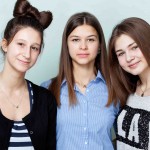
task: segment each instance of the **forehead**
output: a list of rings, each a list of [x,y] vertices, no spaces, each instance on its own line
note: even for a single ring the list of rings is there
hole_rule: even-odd
[[[71,35],[84,36],[85,36],[88,35],[86,36],[93,35],[98,35],[98,34],[95,28],[90,25],[84,24],[85,25],[81,25],[75,28],[70,34]]]
[[[118,37],[116,41],[114,47],[115,45],[115,50],[123,49],[127,48],[130,44],[135,42],[131,37],[125,34],[123,34],[119,37]]]
[[[26,41],[34,42],[39,43],[41,42],[41,36],[40,32],[39,32],[36,30],[30,27],[25,27],[27,28],[23,28],[16,33],[13,39],[13,40],[17,40],[22,39]]]

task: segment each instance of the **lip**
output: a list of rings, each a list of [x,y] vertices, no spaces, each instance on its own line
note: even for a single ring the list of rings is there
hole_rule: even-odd
[[[128,66],[128,67],[132,68],[136,68],[140,61],[133,63]]]
[[[77,56],[79,56],[81,58],[85,58],[90,54],[86,53],[85,54],[81,53],[82,54],[77,54]]]
[[[19,60],[22,64],[27,65],[31,62],[30,61],[22,60],[19,59]]]

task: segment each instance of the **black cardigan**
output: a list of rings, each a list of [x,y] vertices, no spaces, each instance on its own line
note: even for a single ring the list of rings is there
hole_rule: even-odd
[[[29,81],[32,85],[33,91],[33,95],[34,101],[33,105],[32,110],[28,115],[23,118],[23,122],[24,122],[29,133],[33,146],[35,150],[56,150],[56,114],[57,110],[56,101],[53,95],[46,89],[42,87],[38,86],[34,84]],[[0,150],[7,150],[8,148],[10,137],[12,127],[14,122],[13,121],[8,119],[5,116],[4,117],[0,111]]]

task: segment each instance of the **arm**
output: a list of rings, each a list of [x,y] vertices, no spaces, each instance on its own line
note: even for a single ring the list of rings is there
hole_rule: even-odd
[[[115,110],[116,118],[114,122],[112,132],[113,137],[112,140],[113,138],[112,142],[114,147],[114,150],[118,149],[117,148],[116,144],[116,140],[117,126],[117,117],[120,110],[120,103],[118,102],[116,106],[116,112]]]

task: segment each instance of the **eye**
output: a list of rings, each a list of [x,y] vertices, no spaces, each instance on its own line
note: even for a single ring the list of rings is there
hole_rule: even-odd
[[[79,39],[75,38],[77,39],[72,39],[73,42],[79,42],[81,40]]]
[[[37,51],[41,50],[37,47],[33,46],[32,45],[31,50]]]
[[[19,42],[17,44],[22,47],[26,44]]]
[[[96,40],[93,38],[88,39],[89,42],[94,42]]]
[[[136,46],[134,46],[130,49],[135,50],[138,48],[137,44]]]
[[[124,52],[121,52],[116,54],[118,58],[119,57],[124,55]]]

